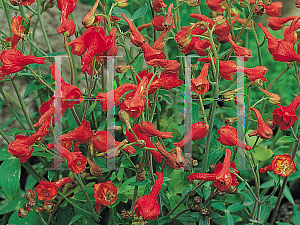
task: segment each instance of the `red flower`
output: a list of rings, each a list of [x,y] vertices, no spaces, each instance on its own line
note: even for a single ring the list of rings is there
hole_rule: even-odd
[[[165,138],[170,138],[174,137],[171,135],[174,133],[170,132],[162,132],[156,129],[154,125],[149,122],[145,121],[141,121],[140,123],[139,121],[139,125],[140,131],[141,133],[146,136],[151,137],[155,136]]]
[[[295,53],[294,46],[294,37],[290,42],[290,35],[288,35],[282,40],[274,38],[270,32],[264,27],[259,23],[258,22],[258,26],[262,29],[266,36],[268,40],[268,49],[273,58],[274,61],[287,62],[293,61],[300,62],[300,57],[299,55]],[[296,17],[293,21],[290,28],[290,34],[295,35],[293,34],[296,24],[300,17]]]
[[[150,139],[150,137],[146,136],[145,135],[141,133],[139,125],[133,124],[132,130],[135,134],[139,140],[144,140],[146,143],[146,147],[151,148],[156,148],[153,144]],[[156,162],[162,162],[162,158],[164,158],[160,153],[154,150],[148,150],[152,155]],[[132,133],[127,130],[129,129],[126,129],[126,135],[127,139],[131,142],[135,142],[137,141]],[[139,146],[137,143],[135,146]]]
[[[57,27],[57,33],[59,33],[59,34],[67,32],[67,37],[68,37],[72,36],[75,32],[75,29],[76,25],[74,23],[73,19],[69,19],[71,20],[64,20],[61,25]]]
[[[175,60],[157,59],[153,59],[149,61],[148,60],[147,64],[152,66],[154,67],[158,67],[162,68],[163,72],[166,74],[177,74],[179,70],[180,66],[180,64],[179,62]]]
[[[99,1],[97,0],[96,1],[90,12],[84,16],[84,18],[82,20],[82,24],[85,28],[89,28],[90,27],[95,23],[99,23],[103,21],[103,18],[100,16],[96,16],[94,15],[96,10],[98,6]]]
[[[94,195],[96,203],[95,202],[96,208],[96,210],[97,214],[98,214],[101,208],[101,205],[107,206],[112,204],[116,201],[118,197],[117,192],[118,191],[116,186],[110,181],[107,181],[107,182],[95,184],[94,187]]]
[[[225,0],[206,0],[207,7],[211,10],[214,11],[219,12],[223,12],[224,10],[222,6],[222,2]]]
[[[166,151],[166,149],[161,145],[159,141],[156,144],[155,142],[156,147],[160,153],[164,156],[167,163],[171,168],[176,169],[180,169],[184,167],[185,160],[184,159],[181,154],[181,148],[177,146],[175,150],[176,152],[177,153],[173,153]]]
[[[233,75],[235,75],[237,71],[237,65],[234,61],[230,60],[228,61],[219,61],[219,72],[221,77],[226,80],[233,80]],[[205,58],[198,59],[198,61],[205,62],[211,62],[211,59],[207,57]],[[216,65],[215,57],[214,59],[213,57],[214,63]]]
[[[209,63],[205,63],[201,71],[200,75],[196,78],[191,80],[191,90],[197,94],[200,95],[202,95],[208,92],[209,88],[209,83],[206,78],[208,73],[208,71]]]
[[[151,191],[149,195],[145,195],[141,197],[137,200],[133,209],[138,217],[142,216],[145,220],[151,220],[149,219],[156,220],[160,214],[160,210],[159,205],[157,199],[159,193],[163,182],[164,177],[164,173],[160,173],[156,172],[157,178],[156,182],[155,182]]]
[[[165,30],[165,29],[162,25],[163,21],[164,22],[165,19],[166,18],[161,15],[156,15],[152,20],[152,24],[154,28],[154,30],[161,31]]]
[[[29,6],[36,1],[34,0],[21,0],[20,5]]]
[[[48,110],[44,113],[36,124],[34,124],[34,127],[40,126],[42,123],[55,114],[55,108],[57,107],[61,107],[61,115],[58,116],[60,116],[64,113],[66,109],[71,108],[76,104],[80,104],[80,99],[82,99],[82,94],[79,88],[73,85],[65,83],[65,82],[61,76],[60,72],[57,67],[55,63],[53,63],[53,65],[48,67],[51,69],[51,73],[54,78],[57,85],[57,86],[61,86],[61,93],[56,92],[52,97],[52,99],[50,103],[48,100],[48,105],[50,104]],[[61,106],[58,105],[58,101],[53,100],[57,97],[61,97],[62,101],[61,102]]]
[[[68,18],[68,15],[72,13],[74,10],[76,6],[77,2],[77,0],[57,0],[57,5],[61,12],[61,23],[65,20],[69,19]]]
[[[267,140],[271,138],[273,134],[273,132],[271,128],[267,126],[263,120],[260,113],[257,109],[253,108],[250,108],[250,110],[254,111],[256,115],[258,123],[257,132],[257,134],[260,138],[265,139]]]
[[[166,15],[166,17],[163,23],[162,24],[164,28],[169,30],[169,29],[173,28],[174,30],[175,26],[173,23],[173,18],[172,13],[173,7],[173,3],[169,5]]]
[[[82,155],[82,152],[71,152],[66,149],[67,148],[61,147],[62,151],[62,156],[66,158],[67,162],[67,166],[72,172],[77,174],[84,171],[86,168],[87,161],[86,157]],[[53,145],[56,147],[56,144]]]
[[[216,139],[222,144],[226,146],[236,146],[244,149],[248,151],[251,150],[251,147],[247,145],[245,145],[242,141],[238,139],[237,135],[237,131],[235,128],[228,125],[226,126],[223,125],[222,128],[219,129],[218,132],[220,136],[220,137]]]
[[[236,68],[238,72],[244,72],[247,76],[248,74],[248,78],[250,81],[254,81],[258,79],[262,80],[264,82],[268,80],[264,77],[265,73],[269,70],[264,66],[258,66],[254,68],[248,68],[240,66]]]
[[[278,2],[274,2],[270,5],[269,6],[265,5],[264,6],[266,10],[266,14],[270,16],[277,17],[281,15],[281,9],[283,6],[282,2],[276,1]]]
[[[106,51],[113,43],[112,37],[111,35],[105,36],[105,32],[103,28],[101,27],[91,27],[86,30],[84,34],[79,37],[68,44],[71,48],[71,53],[77,55],[81,56],[83,54],[85,55],[82,57],[81,66],[82,72],[90,72],[92,71],[88,68],[93,59],[95,55],[100,55]]]
[[[222,163],[218,163],[215,170],[213,174],[209,173],[194,173],[188,176],[187,179],[188,177],[190,184],[194,179],[200,180],[213,181],[213,185],[218,188],[221,190],[219,191],[224,191],[232,186],[234,186],[238,185],[237,178],[236,180],[236,175],[229,170],[233,170],[236,173],[238,173],[234,162],[230,163],[230,159],[231,153],[230,149],[226,149],[225,151],[225,155],[224,162]]]
[[[123,84],[114,90],[106,93],[99,92],[96,98],[101,101],[99,102],[102,106],[100,107],[105,111],[112,109],[115,106],[119,104],[120,100],[121,97],[127,92],[131,90],[135,91],[137,88],[137,86],[133,84],[128,83],[124,83],[126,84]],[[112,93],[114,93],[114,105],[113,102],[108,102],[110,103],[108,106],[107,96],[112,96]]]
[[[211,44],[210,41],[204,40],[198,40],[195,42],[194,49],[195,50],[197,55],[201,56],[205,56],[209,54],[208,53],[207,49],[210,49]]]
[[[295,19],[297,17],[295,16],[292,16],[283,18],[275,17],[268,17],[267,20],[269,22],[268,27],[269,27],[273,30],[280,30],[282,29],[284,24],[291,20]]]
[[[161,31],[161,33],[157,40],[152,44],[152,48],[154,48],[154,49],[162,51],[165,46],[164,40],[166,33],[167,35],[168,29],[164,29],[162,33]]]
[[[40,64],[44,64],[44,62],[45,58],[41,57],[36,57],[32,55],[30,55],[24,56],[19,50],[15,49],[10,49],[6,50],[3,50],[1,54],[0,55],[0,59],[3,65],[0,68],[0,81],[6,75],[7,75],[21,71],[26,65],[35,63]]]
[[[296,0],[295,3],[295,7],[300,8],[300,0]]]
[[[136,28],[132,22],[126,17],[124,13],[122,13],[122,16],[128,24],[129,27],[131,31],[131,33],[130,37],[131,41],[135,46],[140,47],[147,41],[145,39]]]
[[[146,61],[149,61],[155,59],[166,59],[166,57],[164,53],[160,50],[155,49],[148,44],[146,41],[141,47],[144,52],[144,57]]]
[[[148,82],[148,78],[147,77],[143,77],[143,78],[139,85],[138,86],[136,91],[133,97],[129,99],[123,101],[123,106],[122,104],[121,110],[126,111],[131,118],[136,118],[140,116],[144,110],[145,104],[145,100],[143,97],[144,93],[145,95],[145,90],[147,87]]]
[[[238,59],[242,61],[248,61],[249,57],[252,55],[252,51],[251,50],[244,47],[239,46],[236,44],[234,42],[229,35],[229,41],[231,45],[231,46],[234,50],[234,52]]]
[[[162,1],[164,0],[155,0],[152,2],[153,10],[158,13],[162,12],[162,9],[164,9],[168,6]]]
[[[81,124],[81,125],[71,132],[66,134],[64,134],[61,136],[57,138],[60,139],[63,141],[71,141],[75,140],[79,143],[86,143],[90,141],[93,137],[94,133],[91,129],[90,126],[90,122],[86,120],[83,120]]]
[[[97,131],[93,139],[93,148],[100,152],[106,152],[109,154],[108,150],[114,149],[114,148],[118,146],[121,142],[115,141],[115,140],[111,133],[107,131]],[[133,154],[136,152],[134,148],[132,146],[128,146],[122,149],[125,151],[131,154]],[[120,149],[115,149],[114,156],[118,156],[118,153],[120,152],[116,152]]]
[[[21,36],[25,30],[24,25],[22,25],[22,21],[26,22],[25,21],[22,16],[17,16],[19,17],[14,16],[11,21],[11,30],[14,34],[14,36],[2,39],[6,42],[11,42],[11,47],[12,49],[16,49],[18,42],[21,38]]]
[[[39,184],[36,186],[35,190],[37,193],[39,201],[40,200],[49,201],[55,198],[58,193],[58,188],[68,183],[72,183],[73,181],[74,180],[69,177],[64,177],[55,182],[52,182],[41,180]]]
[[[195,29],[198,24],[199,23],[196,23],[191,26],[190,26],[188,30],[182,30],[177,33],[175,37],[175,40],[180,50],[181,49],[185,49],[190,45],[191,39],[191,35],[190,37],[191,32]]]
[[[48,123],[44,123],[38,130],[37,132],[27,137],[23,135],[18,135],[14,138],[16,139],[8,145],[8,152],[14,156],[15,157],[20,159],[20,162],[25,163],[31,156],[34,149],[34,147],[30,147],[37,141],[40,141],[42,137],[48,134],[49,132],[48,127],[49,129],[49,121]]]
[[[149,89],[148,94],[149,95],[153,94],[156,90],[160,87],[164,89],[169,90],[176,87],[183,85],[184,82],[179,79],[178,78],[178,73],[174,74],[164,74],[166,73],[161,72],[160,77],[159,79],[158,76],[155,77],[152,82]],[[153,74],[154,73],[149,74],[148,69],[147,69],[138,74],[142,80],[144,78],[142,77],[147,77],[149,81],[152,78]],[[141,80],[137,79],[138,84],[141,82],[139,81]]]
[[[270,171],[281,176],[282,177],[286,177],[288,176],[296,170],[295,163],[290,155],[285,153],[286,154],[281,155],[277,155],[273,157],[272,164],[266,167],[260,169],[260,173],[264,173],[265,172]]]
[[[205,138],[207,134],[209,126],[205,123],[202,121],[201,121],[197,123],[193,123],[191,127],[189,128],[188,133],[180,142],[176,143],[174,143],[175,146],[182,147],[191,140],[196,141],[200,139]]]
[[[288,130],[294,123],[296,118],[297,121],[298,119],[298,118],[295,113],[295,111],[298,107],[300,103],[300,95],[296,96],[289,106],[284,107],[278,104],[279,108],[274,109],[272,113],[273,115],[273,120],[277,126],[278,125],[280,128],[280,130]]]

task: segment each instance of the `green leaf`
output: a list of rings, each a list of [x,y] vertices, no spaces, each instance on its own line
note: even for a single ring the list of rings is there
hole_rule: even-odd
[[[288,186],[285,186],[283,193],[286,198],[287,198],[290,203],[295,204],[294,200],[291,194],[290,190]]]
[[[72,206],[68,203],[65,207],[60,207],[56,214],[56,219],[54,223],[52,224],[59,225],[65,225],[70,223],[72,217],[73,218],[75,216],[74,207]]]
[[[232,216],[228,210],[225,210],[225,217],[226,225],[234,225],[234,221],[232,217]]]
[[[66,52],[52,52],[54,53],[50,53],[45,56],[46,57],[51,57],[61,55],[65,55],[68,53]]]
[[[178,195],[177,194],[168,192],[167,195],[168,198],[170,202],[170,205],[172,209],[181,201],[181,197]],[[171,216],[174,216],[179,213],[186,209],[186,207],[182,204],[180,204],[178,208],[175,210],[173,215]],[[183,213],[182,215],[184,215]]]
[[[15,158],[13,155],[8,152],[8,146],[3,146],[5,147],[0,148],[0,161],[5,161],[3,160],[11,159]]]
[[[217,213],[212,211],[211,213],[210,211],[209,217],[213,219],[222,218],[222,216],[221,215]]]
[[[30,225],[37,224],[35,225],[41,224],[41,223],[37,215],[34,211],[30,212],[25,218],[19,218],[18,215],[18,210],[17,210],[10,216],[8,224],[13,225],[18,224],[26,225]]]
[[[184,189],[189,185],[187,184],[186,184],[183,178],[186,176],[184,171],[182,170],[173,170],[169,178],[172,180],[168,181],[168,186],[174,194],[175,193],[182,193]]]
[[[86,118],[89,118],[90,115],[94,109],[97,103],[97,101],[94,101],[92,105],[90,106],[89,107],[86,114]]]
[[[123,19],[122,14],[123,12],[127,18],[132,21],[133,21],[131,14],[127,11],[127,10],[116,7],[114,7],[113,10],[113,14],[114,14],[119,17],[122,18],[122,22],[121,20],[120,23],[125,24],[126,24],[126,21]]]
[[[246,132],[245,139],[247,139],[249,146],[253,147],[255,142],[256,142],[257,137],[255,136],[250,137],[248,136],[253,130],[250,129]],[[263,140],[264,139],[259,138],[257,142],[257,145],[261,143]]]
[[[78,201],[87,202],[87,200],[85,196],[81,190],[79,188],[78,192],[77,192],[70,198]],[[95,201],[94,194],[94,188],[92,187],[86,187],[85,189],[91,201],[93,202]]]
[[[208,218],[204,217],[201,217],[199,221],[199,224],[197,225],[208,225]]]
[[[275,182],[277,182],[277,179],[276,181],[273,179],[271,179],[267,181],[263,183],[263,184],[259,187],[263,189],[264,188],[269,188],[275,186]]]
[[[157,223],[161,225],[168,224],[172,221],[171,220],[170,216],[162,216],[164,217],[160,217],[155,221],[159,222]]]
[[[132,19],[133,20],[135,20],[145,15],[147,11],[148,6],[147,5],[145,2],[144,6],[143,6],[140,8],[133,14]]]
[[[21,170],[21,166],[20,161],[18,158],[11,158],[13,159],[8,159],[3,162],[0,167],[0,175],[1,173],[0,180],[0,186],[1,186],[4,193],[8,199],[13,200],[17,193],[18,193]]]
[[[226,209],[230,212],[236,212],[241,210],[247,206],[240,204],[242,203],[236,203],[231,205]]]
[[[46,85],[42,84],[36,86],[36,80],[32,80],[28,85],[25,91],[23,98],[25,98],[30,94],[37,90],[44,88],[46,87],[44,86]]]
[[[293,204],[293,221],[294,225],[300,225],[300,213],[298,209],[296,204]]]
[[[73,224],[80,219],[84,218],[86,215],[84,214],[79,214],[75,215],[69,223],[68,225],[72,225]]]
[[[1,200],[0,209],[0,215],[1,215],[17,210],[23,206],[23,204],[27,202],[27,199],[26,199],[18,193],[15,198],[11,201],[7,199],[5,200]]]
[[[146,180],[142,181],[133,182],[129,183],[129,185],[134,186],[142,186],[147,184],[149,182]]]
[[[212,204],[212,208],[213,207],[218,210],[220,211],[224,211],[222,212],[226,211],[226,209],[225,205],[221,202],[213,202]],[[229,212],[228,209],[227,211]]]
[[[278,142],[281,143],[286,143],[295,142],[296,141],[295,138],[288,136],[284,136],[280,138],[276,141]]]
[[[273,151],[272,150],[267,148],[267,146],[262,146],[258,147],[255,147],[254,150],[253,155],[254,153],[254,158],[259,161],[265,161],[270,158],[273,154]]]
[[[124,173],[124,169],[120,169],[118,172],[117,177],[118,181],[121,181],[123,179]]]
[[[17,128],[13,128],[11,132],[13,135],[14,136],[24,133],[36,133],[34,131],[30,130],[21,130]]]

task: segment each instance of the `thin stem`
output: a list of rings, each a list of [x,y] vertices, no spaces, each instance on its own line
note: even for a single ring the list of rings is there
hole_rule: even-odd
[[[229,21],[229,27],[231,34],[232,37],[234,40],[235,36],[232,24],[231,11],[231,4],[230,0],[226,0],[227,4],[227,16],[229,20],[228,23]]]
[[[132,161],[129,156],[128,156],[124,150],[120,150],[122,153],[126,158],[135,170],[137,169],[137,167]]]
[[[271,82],[269,86],[266,90],[269,91],[276,81],[286,72],[291,68],[288,67],[280,74]]]
[[[40,221],[43,225],[47,225],[47,224],[43,218],[40,213],[35,211]]]
[[[251,22],[251,26],[252,32],[254,36],[255,41],[256,41],[258,56],[259,61],[259,65],[262,66],[262,62],[261,58],[260,49],[261,46],[260,46],[257,34],[254,27],[254,22],[252,18]]]
[[[12,35],[13,37],[13,32],[11,30],[11,19],[7,8],[6,4],[4,0],[0,0],[1,4],[2,7],[5,13],[6,19],[7,19],[7,23],[9,27],[11,37]]]
[[[241,177],[237,174],[233,172],[236,176],[238,178],[243,182],[244,182],[246,186],[254,198],[256,202],[259,202],[259,200],[252,190],[249,184]]]
[[[44,180],[44,177],[43,177],[38,173],[36,171],[28,161],[26,162],[21,164],[35,179],[39,182],[40,180]]]
[[[13,76],[9,75],[11,81],[17,95],[18,99],[20,103],[24,114],[27,121],[28,125],[32,131],[36,132],[34,128],[30,118],[26,109],[25,105],[18,89],[15,81],[12,77]]]
[[[66,49],[69,60],[71,73],[71,83],[73,86],[74,82],[74,71],[73,64],[71,56],[68,45],[67,38],[68,37],[64,36],[64,42]]]
[[[192,208],[187,208],[189,209],[186,209],[179,213],[171,220],[170,224],[174,224],[173,223],[177,218],[178,217],[184,213],[190,210]]]
[[[265,203],[269,198],[273,196],[277,189],[280,183],[281,177],[280,175],[279,178],[279,179],[273,190],[267,197],[268,198],[266,198],[260,203],[261,205]]]
[[[36,74],[34,70],[33,70],[28,66],[25,67],[30,70],[39,80],[41,83],[42,83],[50,90],[54,93],[55,91],[51,86],[50,84],[45,81],[37,74]]]
[[[200,104],[203,117],[204,122],[207,124],[208,123],[207,118],[206,116],[204,107],[203,102],[201,95],[198,95],[200,100]]]
[[[4,138],[8,145],[9,144],[11,143],[4,133],[1,129],[0,127],[0,135]]]

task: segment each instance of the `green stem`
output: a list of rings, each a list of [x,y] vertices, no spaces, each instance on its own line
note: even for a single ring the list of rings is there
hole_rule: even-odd
[[[42,77],[41,77],[37,74],[36,74],[34,70],[33,70],[28,66],[25,67],[30,70],[33,74],[34,75],[38,78],[38,80],[42,83],[50,90],[54,93],[55,91],[48,82],[44,81]]]
[[[27,162],[21,164],[39,183],[41,181],[39,180],[44,180],[44,177],[43,177],[38,173],[36,171],[28,161]]]
[[[68,45],[67,38],[68,37],[64,36],[64,42],[66,49],[69,60],[70,67],[71,73],[71,84],[74,85],[74,71],[72,59],[69,49]]]
[[[252,18],[251,22],[251,26],[252,32],[254,36],[255,42],[256,40],[257,49],[258,53],[259,65],[262,66],[262,61],[260,51],[260,47],[261,47],[259,42],[257,34],[254,27],[254,22]]]
[[[46,53],[41,49],[34,44],[33,40],[32,40],[28,38],[27,40],[31,45],[32,46],[38,51],[43,55],[41,56],[45,56],[48,54]]]
[[[38,12],[37,16],[38,14],[38,19],[41,26],[42,32],[45,39],[46,43],[49,53],[53,53],[52,48],[49,41],[44,25],[42,21],[41,13],[40,10],[41,0],[37,0],[37,10]]]
[[[2,7],[5,13],[5,14],[7,21],[8,27],[9,25],[10,35],[12,36],[14,35],[12,31],[11,30],[11,20],[6,4],[4,0],[0,0],[1,4]]]
[[[30,118],[26,109],[25,105],[18,89],[16,85],[16,83],[14,79],[13,79],[11,75],[9,75],[11,81],[17,95],[18,99],[20,103],[24,114],[27,121],[28,125],[32,131],[36,132],[34,128]]]
[[[0,128],[0,135],[4,138],[8,145],[9,144],[11,143],[2,130]]]
[[[269,91],[276,81],[286,72],[287,72],[287,70],[291,69],[288,67],[280,74],[272,81],[267,89],[267,91]]]
[[[227,4],[227,16],[229,20],[228,23],[229,21],[229,27],[231,34],[232,38],[234,39],[235,37],[233,28],[232,24],[231,11],[231,4],[230,0],[226,0]]]
[[[40,213],[35,211],[40,221],[43,225],[47,225],[47,224],[43,218]]]
[[[129,162],[133,167],[136,171],[137,168],[136,165],[135,165],[127,154],[124,150],[120,150]]]
[[[234,173],[238,179],[239,178],[243,183],[244,181],[245,185],[248,189],[254,198],[256,202],[259,202],[259,200],[252,190],[250,186],[243,178],[238,175],[239,174]]]

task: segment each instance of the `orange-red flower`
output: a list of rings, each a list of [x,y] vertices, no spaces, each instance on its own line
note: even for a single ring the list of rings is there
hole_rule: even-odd
[[[271,138],[273,134],[273,130],[268,126],[267,125],[263,120],[259,111],[255,108],[250,108],[256,115],[258,123],[257,130],[257,134],[260,138],[265,139],[267,140]]]
[[[152,44],[152,48],[154,48],[154,49],[162,51],[165,46],[164,38],[168,31],[168,29],[164,29],[161,33],[157,40]]]
[[[214,11],[219,12],[223,12],[224,10],[222,6],[222,4],[223,0],[206,0],[207,7],[211,10]]]
[[[275,17],[268,17],[267,20],[269,22],[268,27],[272,29],[273,30],[280,30],[282,29],[284,24],[291,20],[295,19],[297,17],[295,16],[291,16],[283,18]]]
[[[194,45],[194,50],[195,50],[197,55],[201,56],[205,56],[209,54],[208,53],[207,49],[210,49],[211,45],[210,41],[206,40],[197,40]]]
[[[248,151],[251,150],[251,147],[245,144],[240,140],[238,139],[237,130],[233,127],[228,125],[226,126],[223,125],[222,128],[219,129],[218,132],[220,136],[220,137],[216,139],[222,144],[226,146],[236,146],[244,149]]]
[[[152,47],[146,42],[141,46],[141,47],[144,52],[144,57],[147,62],[154,59],[166,59],[166,57],[164,53],[160,50],[155,49]]]
[[[200,95],[202,95],[208,92],[209,88],[209,83],[206,78],[207,78],[208,72],[209,63],[205,63],[201,71],[199,76],[196,78],[191,80],[191,90],[197,94]]]
[[[103,111],[106,111],[111,109],[115,106],[119,104],[120,100],[121,97],[127,92],[131,90],[135,91],[137,88],[137,86],[133,84],[127,83],[121,85],[112,91],[105,93],[99,92],[97,96],[96,97],[99,101],[100,104]],[[114,101],[108,101],[108,96],[110,97],[114,97]]]
[[[146,144],[146,147],[151,148],[157,148],[153,144],[150,139],[150,137],[146,136],[145,135],[141,133],[139,125],[133,124],[132,130],[135,134],[139,140],[144,140]],[[156,162],[162,162],[162,158],[164,158],[158,151],[152,150],[148,150],[152,155]],[[132,142],[136,142],[137,141],[132,133],[127,130],[129,129],[126,129],[126,136],[128,140],[128,141]],[[135,146],[139,146],[137,143]]]
[[[107,206],[112,204],[116,201],[118,197],[117,192],[118,191],[116,186],[110,181],[107,181],[107,182],[95,184],[94,187],[94,195],[96,203],[95,202],[96,209],[96,211],[98,214],[101,208],[101,205]]]
[[[59,34],[67,32],[67,37],[68,37],[72,36],[75,32],[75,29],[76,25],[74,23],[73,19],[64,20],[61,25],[57,27],[57,33],[59,33]]]
[[[219,72],[221,77],[226,80],[233,80],[233,75],[235,75],[237,71],[237,65],[234,61],[230,60],[228,61],[219,61]],[[198,59],[198,61],[205,62],[211,62],[211,59],[208,57],[204,58]],[[216,63],[215,58],[213,58],[214,62],[215,65]]]
[[[209,126],[205,123],[203,121],[199,121],[201,122],[193,123],[191,127],[189,128],[188,133],[180,142],[176,143],[174,143],[175,146],[182,147],[186,144],[191,140],[196,141],[200,139],[205,138],[207,134]]]
[[[142,36],[135,26],[131,21],[132,20],[128,19],[124,13],[122,13],[122,16],[128,24],[130,31],[131,29],[131,33],[130,37],[131,41],[135,46],[140,47],[146,42],[145,38]]]
[[[293,61],[300,62],[300,55],[296,54],[294,48],[294,37],[290,35],[286,35],[284,39],[284,40],[277,39],[273,37],[271,33],[263,26],[259,23],[258,22],[258,26],[262,29],[266,36],[268,40],[268,49],[273,58],[274,61],[287,62]],[[300,16],[294,19],[290,27],[289,33],[293,35],[295,35],[293,33],[295,30],[297,21],[299,20]]]
[[[170,138],[174,137],[171,135],[174,133],[170,132],[162,132],[156,129],[154,125],[149,122],[145,121],[140,121],[138,125],[139,125],[140,131],[143,135],[150,137],[156,136],[159,137],[166,138]]]
[[[269,70],[264,66],[259,66],[252,68],[248,68],[240,66],[238,66],[237,69],[238,72],[244,72],[247,76],[248,74],[248,78],[250,81],[254,81],[258,79],[262,80],[263,82],[267,81],[267,80],[264,75]]]
[[[77,0],[57,0],[57,5],[61,12],[61,23],[65,20],[69,19],[68,18],[68,15],[72,13],[74,10],[76,6],[77,2]]]
[[[277,155],[273,157],[272,164],[266,167],[260,169],[260,173],[264,173],[265,172],[270,171],[281,176],[282,177],[286,177],[288,176],[296,170],[295,163],[290,155],[285,153],[286,154],[281,155]]]
[[[30,55],[24,56],[19,50],[15,49],[10,49],[6,50],[3,50],[1,54],[0,55],[0,59],[3,65],[0,68],[0,80],[2,80],[5,75],[9,75],[9,74],[18,72],[22,70],[23,70],[24,66],[35,63],[40,64],[44,64],[44,62],[45,58],[41,57],[36,57],[32,55]]]
[[[25,29],[24,25],[22,23],[23,20],[25,22],[24,18],[21,16],[17,16],[19,17],[14,16],[11,21],[11,30],[14,34],[14,36],[2,39],[6,42],[11,42],[11,47],[12,49],[16,49],[18,42],[21,38],[22,34],[24,33]]]
[[[234,162],[230,163],[231,150],[226,148],[225,153],[224,163],[218,163],[215,170],[213,174],[211,173],[194,173],[188,176],[187,179],[188,177],[190,184],[194,179],[200,180],[213,181],[213,185],[218,188],[221,190],[219,191],[224,191],[232,186],[234,186],[238,185],[237,178],[236,180],[236,175],[232,172],[230,171],[235,171],[233,172],[238,173],[237,169],[236,171],[236,166]]]
[[[90,73],[89,65],[90,65],[95,55],[100,55],[106,51],[113,44],[112,35],[105,36],[105,32],[103,28],[101,27],[89,27],[85,32],[85,33],[68,44],[71,48],[71,53],[79,56],[83,55],[81,63],[81,66],[82,72],[86,72]]]
[[[252,51],[251,50],[244,47],[239,46],[236,44],[234,42],[231,38],[231,36],[228,36],[231,47],[234,49],[234,52],[238,59],[242,61],[247,61],[252,54]]]
[[[166,74],[177,74],[179,70],[180,64],[179,62],[175,60],[157,59],[153,59],[149,61],[148,60],[147,64],[152,66],[154,67],[158,67],[162,68],[163,72]]]
[[[37,192],[38,198],[40,200],[49,201],[55,198],[58,193],[58,188],[65,184],[70,183],[74,182],[73,181],[72,179],[68,177],[64,177],[55,182],[52,182],[41,180],[39,184],[35,187],[35,191]]]
[[[178,73],[174,74],[166,74],[163,72],[161,72],[160,77],[156,76],[155,77],[152,82],[149,89],[148,94],[149,95],[153,94],[159,87],[165,89],[165,90],[169,90],[176,87],[183,85],[184,82],[179,79],[178,78]],[[152,78],[153,74],[154,73],[150,73],[149,75],[148,69],[147,69],[138,74],[141,79],[143,79],[143,77],[147,77],[149,81]],[[138,84],[141,82],[139,81],[141,80],[137,79]]]
[[[177,33],[175,37],[175,40],[179,48],[180,49],[184,49],[184,50],[190,45],[192,38],[190,35],[193,30],[195,29],[198,24],[199,23],[196,23],[191,26],[190,26],[188,30],[182,30]]]
[[[87,161],[85,156],[81,154],[83,153],[81,152],[71,152],[66,149],[67,148],[61,147],[62,151],[62,155],[67,161],[67,166],[72,172],[77,174],[84,171],[86,168]],[[53,145],[56,147],[56,144]]]
[[[96,0],[96,1],[90,12],[84,16],[84,18],[82,20],[82,24],[85,28],[89,28],[89,27],[93,26],[94,23],[98,23],[104,20],[103,19],[100,15],[96,16],[94,15],[96,10],[98,6],[99,0]]]
[[[158,150],[164,157],[167,163],[171,168],[176,169],[180,169],[184,167],[185,160],[184,159],[182,156],[181,152],[181,148],[177,146],[175,150],[175,153],[173,153],[166,151],[166,149],[161,145],[159,141],[156,144],[155,142],[156,147]]]
[[[121,110],[126,111],[131,118],[136,118],[140,116],[144,110],[145,104],[145,100],[143,97],[144,93],[145,95],[145,90],[147,87],[148,82],[148,78],[147,77],[143,77],[143,78],[139,85],[138,86],[136,91],[133,97],[129,99],[124,100],[122,105]]]
[[[161,31],[163,31],[165,29],[162,25],[163,21],[164,22],[165,19],[166,18],[161,15],[156,15],[152,20],[152,24],[154,28],[154,30]]]
[[[266,14],[270,16],[277,17],[281,15],[281,9],[283,6],[282,2],[277,1],[275,2],[274,2],[270,5],[269,6],[265,5],[264,4],[264,8],[266,9]]]
[[[73,85],[65,83],[65,82],[61,76],[60,72],[57,67],[55,63],[53,63],[53,65],[48,67],[51,69],[51,73],[54,78],[56,82],[57,86],[61,86],[61,92],[55,92],[53,96],[51,102],[49,99],[48,106],[49,106],[48,110],[44,113],[36,124],[34,124],[34,127],[39,127],[42,123],[55,114],[55,108],[57,107],[61,107],[61,114],[63,114],[64,113],[66,109],[71,108],[76,104],[80,104],[80,99],[82,99],[82,94],[79,88]],[[56,97],[60,98],[61,96],[61,105],[58,104],[58,101],[54,101]],[[57,115],[60,116],[62,115]]]
[[[162,12],[162,9],[164,9],[168,6],[162,1],[164,0],[155,0],[152,2],[153,10],[158,13]]]
[[[289,106],[286,106],[284,107],[278,104],[279,108],[274,109],[272,113],[273,115],[273,120],[275,123],[275,124],[279,126],[281,130],[288,130],[294,123],[296,118],[297,121],[298,119],[298,118],[295,113],[295,111],[298,107],[300,103],[300,95],[296,96]]]
[[[145,220],[151,220],[149,219],[156,220],[160,214],[160,210],[159,205],[157,200],[159,192],[160,192],[164,177],[164,173],[160,173],[156,172],[157,178],[156,182],[155,182],[149,195],[145,195],[141,197],[137,200],[133,209],[138,217],[142,216]]]
[[[295,2],[295,6],[298,8],[300,8],[300,0],[296,0]]]
[[[42,137],[48,134],[49,130],[48,131],[49,125],[49,121],[48,123],[44,123],[43,126],[40,127],[37,132],[27,137],[23,135],[18,135],[14,138],[16,139],[8,145],[8,152],[14,156],[15,157],[20,159],[20,162],[25,163],[31,156],[33,152],[34,148],[35,147],[31,147],[36,141],[40,141]]]

